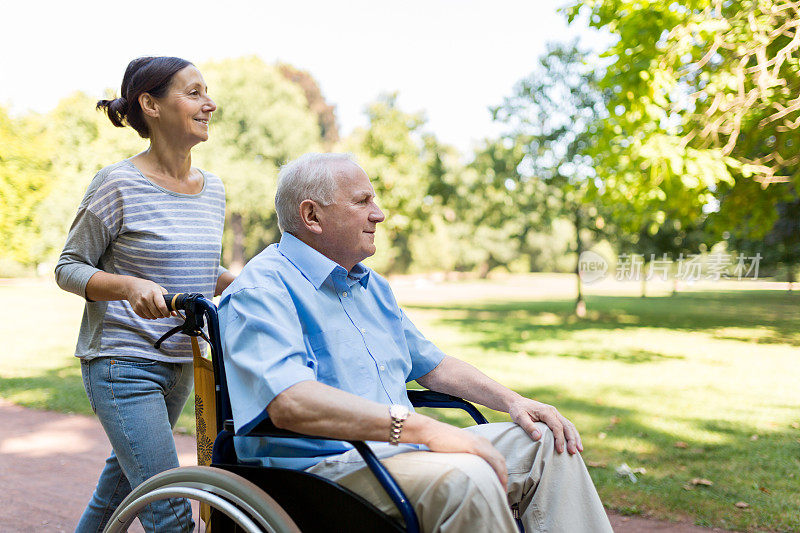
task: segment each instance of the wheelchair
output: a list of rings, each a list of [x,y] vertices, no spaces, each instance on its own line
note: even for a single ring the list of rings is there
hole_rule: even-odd
[[[202,338],[209,344],[213,371],[216,422],[222,421],[213,443],[198,445],[198,454],[210,452],[210,466],[181,467],[156,475],[134,489],[117,508],[105,529],[106,533],[126,531],[141,510],[152,501],[173,498],[184,498],[199,502],[209,510],[205,515],[206,530],[215,533],[238,531],[249,533],[280,533],[345,531],[353,533],[398,532],[419,533],[419,523],[412,506],[397,483],[368,446],[363,441],[348,441],[360,454],[367,466],[399,510],[403,524],[386,515],[357,494],[325,478],[299,470],[239,464],[233,444],[234,429],[223,360],[223,354],[216,305],[199,294],[165,294],[165,301],[170,309],[184,313],[184,323],[166,333],[155,346],[169,336],[178,333]],[[465,410],[478,424],[487,423],[485,417],[470,403],[452,396],[427,390],[408,390],[409,398],[415,407],[458,408]],[[278,428],[268,419],[249,431],[246,436],[315,439],[327,438],[300,434]]]

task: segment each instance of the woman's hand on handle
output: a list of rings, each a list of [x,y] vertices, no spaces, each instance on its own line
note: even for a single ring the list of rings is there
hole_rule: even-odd
[[[165,304],[163,296],[168,291],[156,283],[145,279],[130,277],[125,291],[125,298],[130,304],[134,312],[143,318],[150,319],[166,318],[172,314]]]
[[[133,276],[113,274],[98,270],[89,280],[85,288],[85,297],[90,301],[108,301],[127,300],[136,314],[146,319],[155,319],[169,317],[171,314],[164,301],[163,294],[169,292],[155,282]]]

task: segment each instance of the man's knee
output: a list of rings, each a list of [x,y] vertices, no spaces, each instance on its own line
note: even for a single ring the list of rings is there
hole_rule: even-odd
[[[492,505],[499,499],[506,500],[506,495],[495,472],[485,460],[474,454],[459,453],[457,454],[447,454],[448,466],[438,472],[433,490],[437,493],[437,499],[441,500],[446,499],[450,500],[451,504],[457,506],[466,503],[479,506],[488,504]]]
[[[560,465],[566,468],[576,468],[580,469],[584,468],[581,453],[571,454],[566,450],[566,444],[561,454],[556,450],[555,443],[555,437],[551,429],[542,423],[537,423],[538,429],[541,431],[540,446],[538,454],[543,458],[547,458],[547,462],[554,466]]]
[[[557,453],[555,446],[555,438],[552,431],[545,423],[536,422],[536,428],[540,434],[540,438],[536,441],[524,430],[516,424],[512,427],[505,427],[493,442],[505,458],[509,474],[512,477],[519,474],[532,475],[534,480],[538,480],[544,472],[547,467],[557,470],[564,468],[570,469],[582,466],[582,459],[567,452]]]
[[[495,484],[500,485],[496,474],[487,461],[477,455],[464,453],[459,454],[451,454],[455,456],[452,466],[454,470],[461,474],[467,482],[480,485]]]
[[[508,506],[508,497],[494,471],[484,459],[472,454],[442,454],[448,456],[448,467],[440,472],[436,483],[429,487],[432,498],[428,499],[431,507],[422,511],[424,525],[426,530],[437,531],[489,531],[493,532],[516,531]]]
[[[550,452],[551,453],[555,451],[555,437],[553,431],[546,424],[541,422],[537,422],[536,425],[541,434],[540,442],[546,452]]]

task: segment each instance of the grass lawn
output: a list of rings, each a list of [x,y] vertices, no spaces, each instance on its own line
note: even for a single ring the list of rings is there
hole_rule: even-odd
[[[620,296],[604,290],[587,297],[589,316],[580,320],[571,315],[572,303],[552,287],[572,287],[568,277],[532,276],[505,282],[438,284],[421,299],[420,291],[398,287],[398,297],[418,326],[447,352],[464,359],[523,394],[554,404],[580,428],[585,447],[584,457],[605,504],[626,513],[672,518],[691,517],[696,523],[742,530],[800,531],[800,295],[778,291],[727,290],[687,292],[672,296]],[[0,353],[0,396],[28,406],[89,414],[77,362],[71,357],[82,307],[80,300],[46,283],[0,284],[0,328],[7,348]],[[622,462],[639,470],[636,483],[614,472]],[[179,424],[188,429],[194,423],[189,405]],[[440,415],[455,423],[465,420],[457,412]],[[711,481],[711,485],[692,484],[699,479]],[[504,416],[488,413],[496,421]]]
[[[91,409],[83,387],[79,362],[74,356],[75,345],[83,310],[83,300],[74,295],[60,290],[54,283],[35,280],[3,280],[0,284],[0,335],[4,345],[0,353],[0,396],[17,404],[33,408],[92,415]],[[177,424],[179,431],[193,433],[195,423],[193,402],[189,400]]]

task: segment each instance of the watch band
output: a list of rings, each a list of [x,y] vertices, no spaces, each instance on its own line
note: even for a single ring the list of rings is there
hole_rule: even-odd
[[[399,444],[401,433],[404,422],[410,414],[410,410],[406,406],[398,404],[394,404],[389,407],[390,416],[392,420],[390,433],[389,444],[396,446]]]

